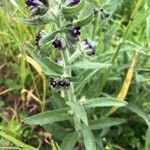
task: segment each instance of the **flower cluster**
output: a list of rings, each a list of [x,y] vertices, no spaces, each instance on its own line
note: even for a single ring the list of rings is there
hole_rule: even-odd
[[[68,88],[70,86],[70,82],[68,80],[64,79],[58,79],[54,80],[51,80],[50,82],[50,86],[53,88],[57,89],[64,88]]]
[[[96,52],[95,49],[94,49],[92,44],[86,39],[84,40],[83,41],[81,44],[82,47],[85,51],[88,56],[92,56],[95,55]]]
[[[45,13],[47,11],[48,1],[49,0],[26,0],[26,3],[28,7],[32,14],[33,15],[37,15]]]

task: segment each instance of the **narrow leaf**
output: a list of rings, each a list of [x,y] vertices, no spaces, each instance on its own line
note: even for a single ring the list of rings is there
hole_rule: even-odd
[[[81,81],[75,89],[75,94],[78,95],[82,92],[82,90],[87,82],[88,82],[95,73],[99,71],[99,69],[96,69],[91,72],[91,70],[85,72],[85,74],[88,74],[84,77],[86,78],[82,78],[84,79],[82,80]]]
[[[61,150],[73,150],[74,147],[78,139],[78,134],[75,132],[68,134],[64,139],[60,147],[61,147]]]
[[[120,118],[102,118],[98,119],[89,121],[89,125],[92,130],[94,130],[106,128],[113,126],[117,126],[125,122],[125,120]]]
[[[96,150],[96,146],[94,137],[90,129],[87,125],[83,124],[79,125],[81,126],[81,131],[84,141],[85,149],[88,150]]]
[[[63,14],[69,15],[73,15],[79,12],[84,6],[85,0],[81,0],[78,4],[74,6],[70,6],[64,7],[62,9]]]
[[[145,146],[145,150],[150,150],[150,128],[148,128],[146,132],[146,137]]]
[[[46,74],[50,76],[61,76],[61,74],[63,71],[62,67],[56,64],[50,60],[46,58],[43,59],[39,57],[35,51],[36,50],[31,44],[27,43],[23,44],[25,45],[27,51],[33,58],[38,64],[39,62],[39,64],[42,68],[42,69],[45,73]]]
[[[138,106],[134,104],[130,104],[126,107],[135,113],[143,119],[144,119],[144,120],[149,127],[150,127],[150,116],[147,116],[149,115],[145,112]]]
[[[88,125],[88,121],[86,112],[83,107],[82,105],[77,102],[67,102],[67,103],[71,108],[75,115],[80,119],[87,125]]]
[[[58,109],[45,112],[29,117],[25,118],[23,121],[28,124],[32,125],[39,124],[41,125],[53,123],[55,122],[68,120],[72,118],[70,114],[68,113],[69,109],[70,108],[66,108],[62,109]]]
[[[147,18],[150,13],[150,8],[149,8],[143,12],[140,12],[136,13],[135,17],[132,22],[131,20],[127,27],[126,32],[124,34],[123,39],[126,39],[131,33],[132,35],[132,33],[136,28],[140,26],[142,22],[144,22],[146,18]]]
[[[98,69],[107,68],[111,66],[111,64],[103,63],[94,63],[87,61],[82,61],[78,62],[72,65],[71,68],[84,69]]]
[[[5,138],[13,143],[19,147],[23,148],[25,150],[39,150],[31,146],[26,144],[19,140],[14,137],[13,137],[5,132],[4,131],[0,131],[0,136],[1,136]]]
[[[111,98],[101,97],[103,98],[95,98],[85,101],[87,102],[83,105],[87,108],[100,107],[109,107],[113,106],[122,107],[127,105],[128,103],[125,101],[118,101],[117,99]]]

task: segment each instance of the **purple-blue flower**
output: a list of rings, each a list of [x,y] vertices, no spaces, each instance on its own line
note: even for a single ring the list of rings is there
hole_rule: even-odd
[[[74,5],[78,4],[80,1],[81,0],[71,0],[71,4]]]
[[[80,31],[81,28],[78,26],[74,27],[72,27],[71,30],[71,35],[75,38],[76,38],[81,34]]]
[[[66,88],[70,86],[70,82],[68,80],[64,79],[58,79],[50,81],[50,86],[53,88]]]
[[[51,81],[50,82],[50,86],[54,88],[57,86],[57,81],[53,80]]]
[[[81,44],[82,49],[86,51],[84,52],[89,56],[91,56],[95,55],[96,52],[95,49],[94,49],[92,44],[86,39],[84,40],[83,41]]]
[[[60,38],[55,38],[52,43],[52,44],[55,48],[62,49],[62,43]]]
[[[65,80],[62,80],[58,81],[59,86],[64,87],[66,83]]]

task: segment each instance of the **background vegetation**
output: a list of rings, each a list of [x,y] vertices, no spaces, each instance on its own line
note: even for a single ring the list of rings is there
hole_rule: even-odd
[[[96,130],[93,131],[96,141],[98,150],[102,149],[109,150],[150,150],[150,99],[150,63],[149,58],[150,54],[149,50],[150,46],[150,0],[86,0],[92,7],[101,10],[99,17],[100,19],[96,22],[92,22],[82,30],[81,39],[88,38],[92,40],[97,51],[95,60],[99,62],[106,62],[111,60],[112,65],[110,71],[103,70],[95,74],[90,78],[87,79],[85,86],[81,88],[80,101],[84,100],[84,97],[88,98],[101,97],[115,97],[126,101],[131,104],[116,110],[116,107],[108,108],[98,108],[92,109],[88,114],[89,118],[95,119],[101,117],[99,123],[97,122]],[[37,114],[41,112],[55,109],[63,106],[63,92],[59,93],[55,93],[49,86],[50,78],[43,74],[39,66],[26,51],[24,44],[25,41],[29,41],[35,45],[35,36],[38,31],[45,29],[46,31],[53,30],[53,25],[49,25],[37,27],[33,27],[23,23],[17,18],[30,18],[30,14],[25,4],[24,0],[1,0],[0,3],[0,113],[0,149],[4,150],[11,149],[41,149],[45,150],[50,149],[56,150],[62,147],[62,141],[69,145],[69,138],[63,141],[66,136],[73,130],[69,123],[65,121],[57,124],[31,125],[33,120],[24,122],[24,118]],[[54,52],[51,57],[54,61],[60,55]],[[82,149],[77,142],[74,149]],[[86,13],[85,9],[82,11],[82,18]],[[92,27],[96,23],[98,29]]]

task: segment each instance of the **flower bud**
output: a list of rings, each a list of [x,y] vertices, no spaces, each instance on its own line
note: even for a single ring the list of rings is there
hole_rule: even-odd
[[[47,5],[48,7],[48,1],[46,0],[26,0],[26,3],[29,9],[33,16],[34,15],[39,15],[44,13],[48,10]]]
[[[36,36],[36,40],[35,38],[36,42],[35,43],[38,48],[39,46],[39,44],[42,38],[43,38],[47,35],[46,34],[44,31],[40,31]]]
[[[99,16],[98,15],[98,10],[96,9],[93,10],[94,16],[95,17]]]
[[[94,49],[92,44],[86,39],[82,41],[84,42],[81,43],[81,47],[85,52],[88,56],[92,56],[95,55],[96,52],[95,49]]]

